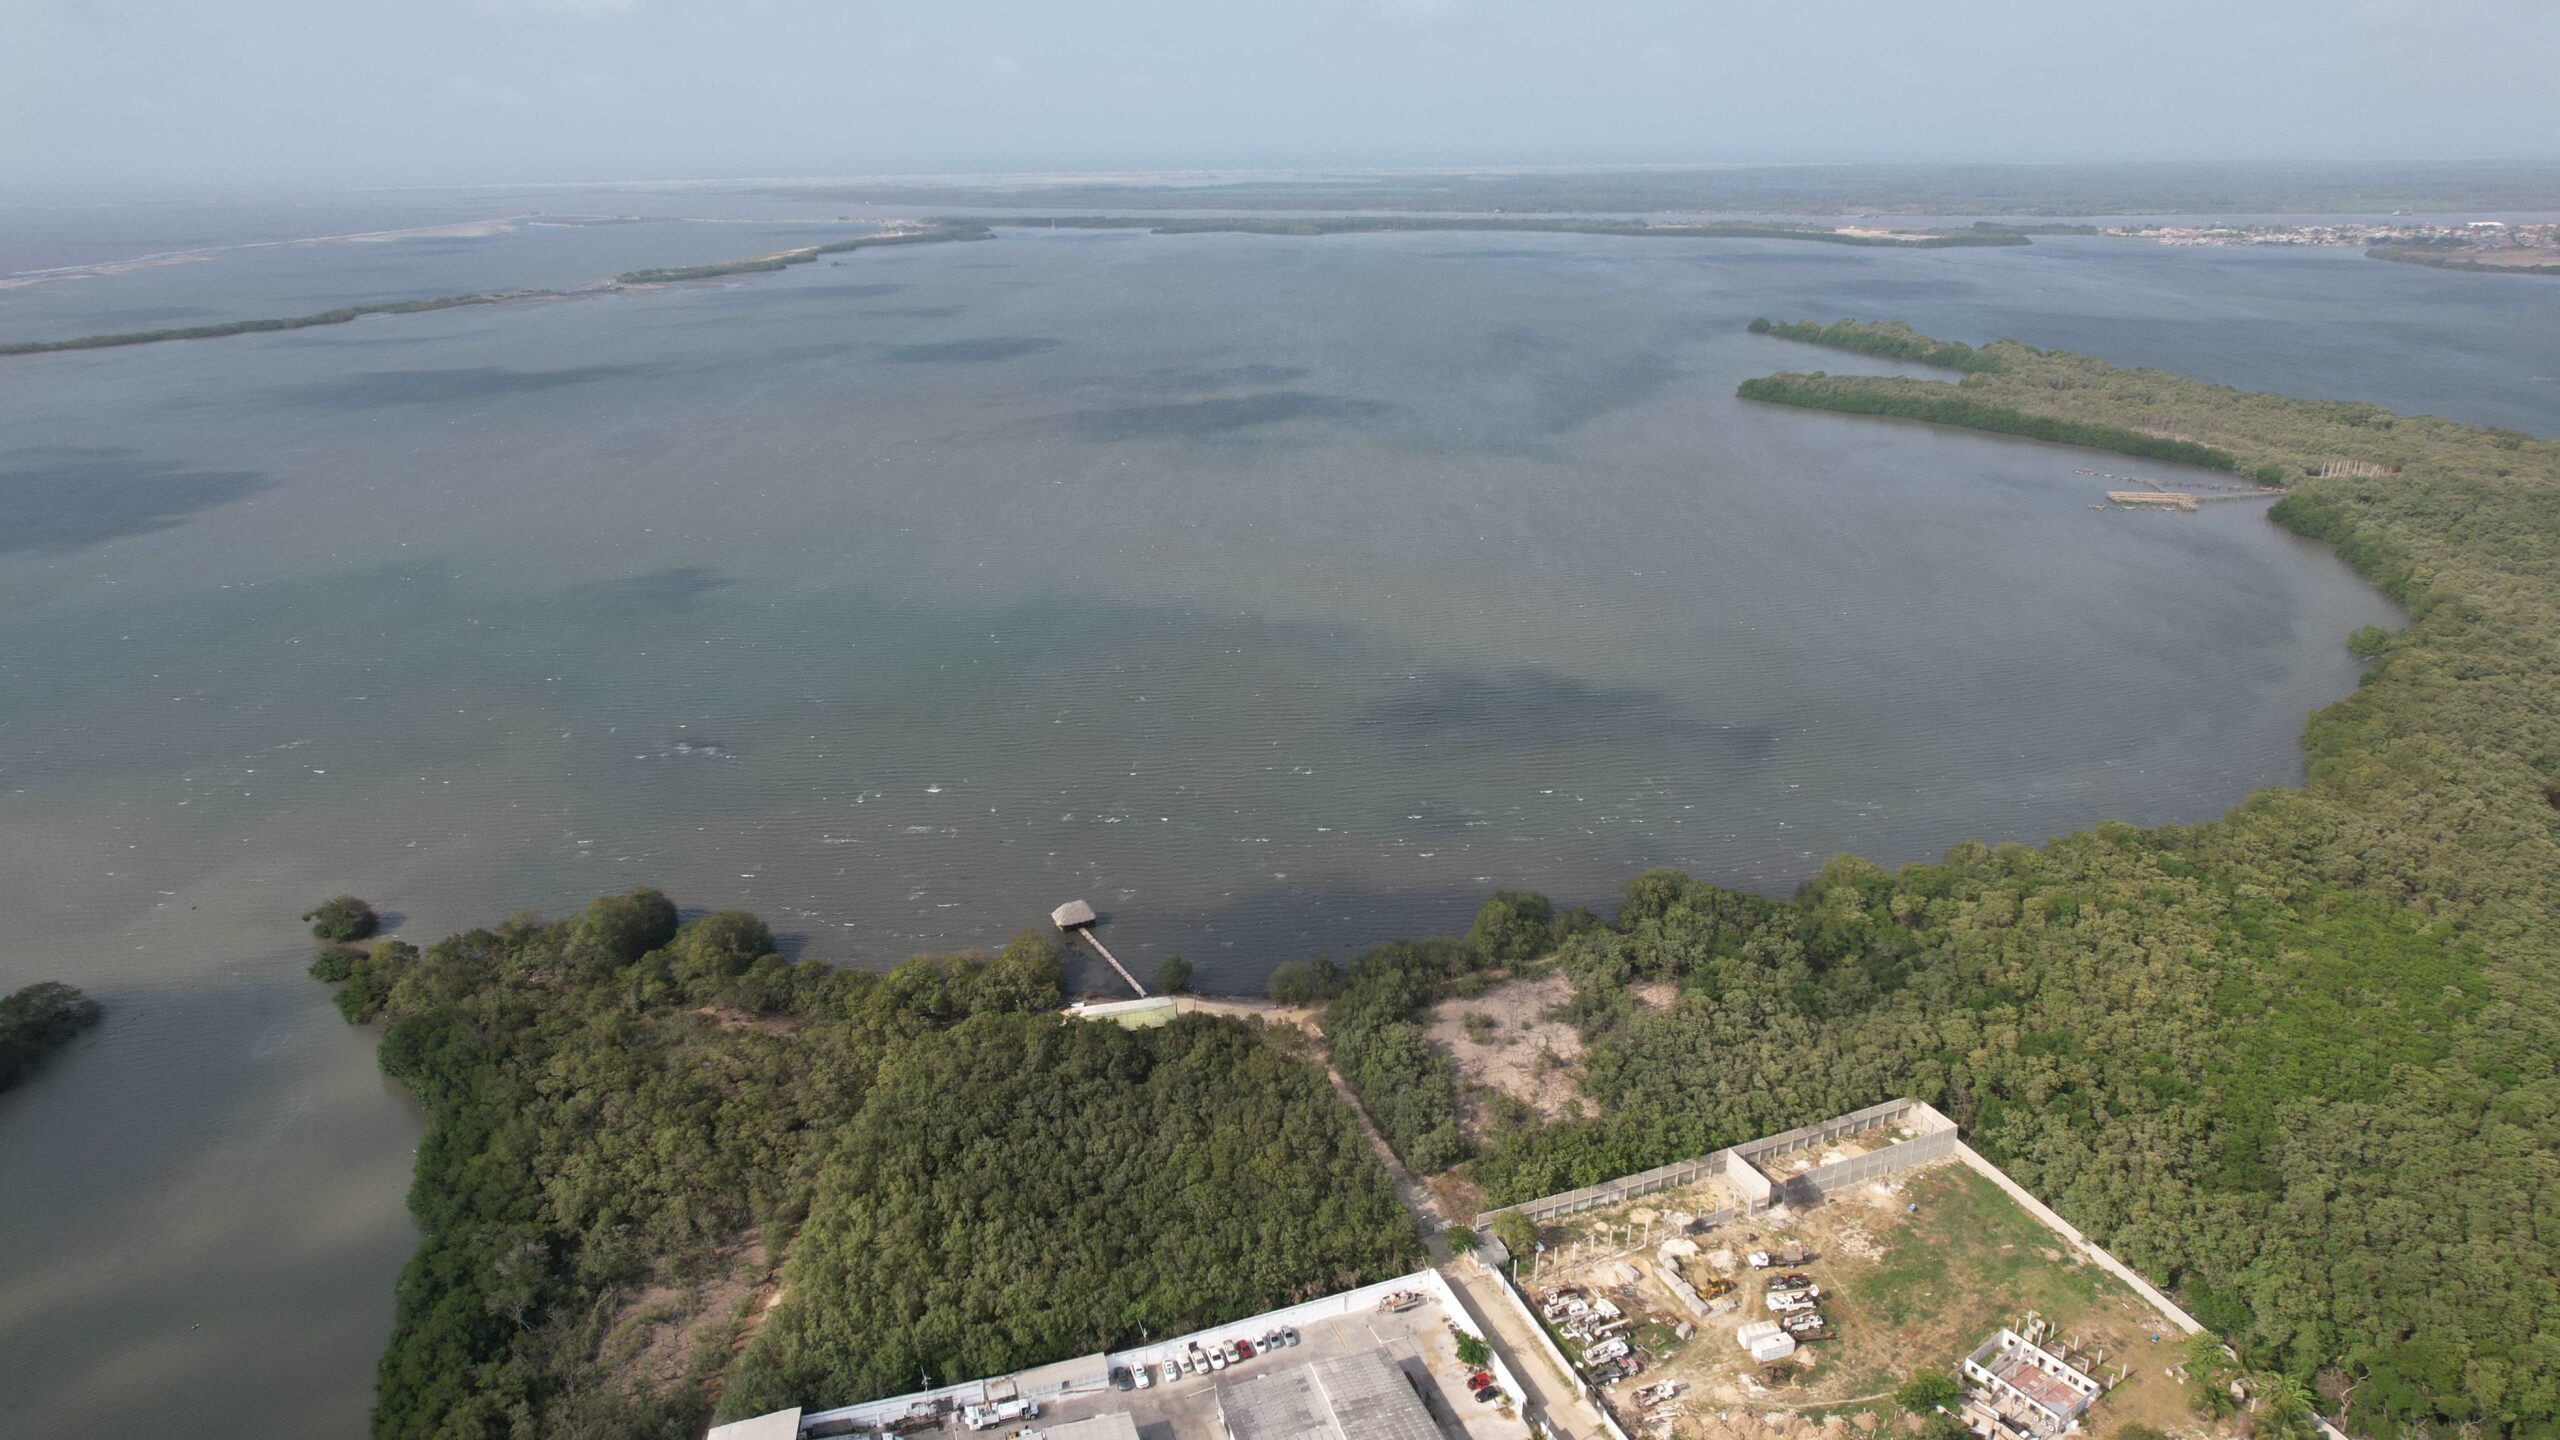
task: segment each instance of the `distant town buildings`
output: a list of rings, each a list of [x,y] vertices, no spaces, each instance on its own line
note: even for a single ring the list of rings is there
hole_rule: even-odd
[[[2454,224],[2337,222],[2302,224],[2133,225],[2103,228],[2101,235],[2145,239],[2172,246],[2337,246],[2447,248],[2478,251],[2550,250],[2560,259],[2560,223],[2514,224],[2492,219]]]

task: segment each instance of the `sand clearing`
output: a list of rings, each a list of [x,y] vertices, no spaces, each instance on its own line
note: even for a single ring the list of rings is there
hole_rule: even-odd
[[[1570,983],[1558,972],[1529,980],[1505,982],[1477,996],[1442,1000],[1429,1011],[1428,1039],[1450,1051],[1470,1092],[1479,1087],[1513,1096],[1550,1120],[1562,1115],[1568,1103],[1579,1100],[1587,1111],[1595,1108],[1579,1088],[1581,1039],[1572,1026],[1546,1016],[1571,998]],[[1473,1138],[1483,1138],[1484,1107],[1470,1096],[1460,1112],[1461,1127]],[[1468,1016],[1486,1016],[1494,1023],[1480,1041],[1469,1032]]]

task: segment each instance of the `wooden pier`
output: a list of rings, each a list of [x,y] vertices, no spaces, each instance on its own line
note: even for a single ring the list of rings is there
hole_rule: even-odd
[[[1062,904],[1051,913],[1053,921],[1061,931],[1080,937],[1129,987],[1137,998],[1148,998],[1148,992],[1137,980],[1111,953],[1094,932],[1099,918],[1088,902],[1079,899]]]

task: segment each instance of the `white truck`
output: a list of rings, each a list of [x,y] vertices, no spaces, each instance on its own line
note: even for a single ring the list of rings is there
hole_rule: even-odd
[[[1023,1399],[1011,1399],[991,1403],[967,1405],[961,1410],[963,1422],[971,1431],[984,1431],[1014,1420],[1038,1417],[1037,1402]]]

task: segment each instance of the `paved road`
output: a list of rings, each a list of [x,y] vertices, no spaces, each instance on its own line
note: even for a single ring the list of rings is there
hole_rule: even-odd
[[[1558,1370],[1522,1315],[1502,1292],[1502,1283],[1470,1260],[1442,1264],[1440,1268],[1479,1329],[1493,1342],[1528,1395],[1527,1399],[1560,1433],[1574,1440],[1608,1440],[1609,1432],[1597,1409],[1576,1381]]]

